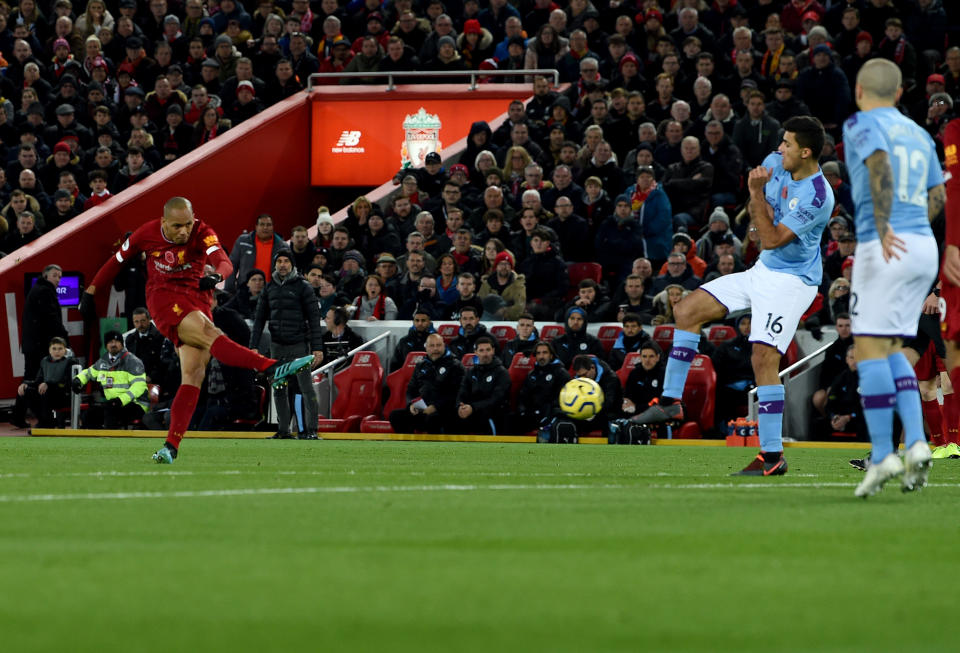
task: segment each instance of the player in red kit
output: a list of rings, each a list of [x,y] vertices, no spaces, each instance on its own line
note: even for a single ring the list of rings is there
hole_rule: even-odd
[[[945,247],[941,269],[941,328],[946,350],[950,378],[956,392],[960,391],[960,325],[960,159],[960,119],[955,119],[947,124],[943,137],[945,161],[946,221]],[[934,451],[934,457],[960,457],[960,448],[954,441]],[[957,426],[948,423],[948,428]]]
[[[274,384],[278,384],[313,362],[313,355],[284,362],[264,357],[232,341],[213,325],[210,312],[212,290],[224,277],[232,272],[232,265],[212,227],[194,217],[191,203],[183,197],[173,197],[165,203],[162,218],[151,220],[136,230],[101,268],[81,298],[80,309],[84,316],[96,316],[94,298],[97,288],[109,284],[129,259],[143,253],[146,258],[147,277],[146,288],[147,306],[159,331],[177,347],[181,368],[182,383],[170,408],[170,426],[165,445],[152,456],[159,463],[172,463],[195,409],[206,367],[211,355],[226,365],[253,369],[272,375]]]

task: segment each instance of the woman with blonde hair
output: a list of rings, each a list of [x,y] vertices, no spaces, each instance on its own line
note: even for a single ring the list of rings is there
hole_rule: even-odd
[[[653,302],[654,307],[658,314],[653,317],[652,325],[671,324],[675,323],[674,308],[689,292],[682,286],[678,284],[670,284],[662,291],[655,296]]]
[[[520,186],[524,180],[524,170],[528,164],[532,163],[532,158],[524,146],[513,146],[507,151],[503,171],[504,182],[510,187],[512,195],[517,196]]]

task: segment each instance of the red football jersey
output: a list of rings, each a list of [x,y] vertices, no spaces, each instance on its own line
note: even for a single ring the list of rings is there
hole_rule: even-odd
[[[947,198],[946,205],[946,230],[945,239],[947,244],[960,246],[960,150],[960,119],[954,119],[947,124],[943,137],[945,161],[945,185]]]
[[[201,220],[196,220],[190,237],[184,245],[174,244],[163,235],[161,228],[161,219],[157,218],[146,223],[139,228],[124,242],[116,253],[99,271],[92,284],[98,287],[112,281],[124,263],[134,256],[144,253],[147,276],[146,291],[148,295],[155,289],[181,289],[194,293],[199,293],[199,281],[204,273],[204,267],[211,256],[219,251],[225,257],[217,236],[213,229]]]

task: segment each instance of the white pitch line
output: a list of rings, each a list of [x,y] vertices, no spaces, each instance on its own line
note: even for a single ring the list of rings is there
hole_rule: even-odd
[[[840,488],[857,487],[857,483],[832,482],[810,483],[780,483],[773,482],[769,483],[712,483],[690,484],[657,484],[644,486],[653,489],[767,489],[790,488]],[[960,488],[960,483],[928,483],[926,487],[943,488]]]
[[[443,485],[397,486],[346,486],[267,488],[242,488],[221,490],[156,492],[135,492],[11,495],[0,495],[0,503],[46,502],[86,500],[114,500],[223,497],[238,496],[314,494],[382,493],[405,492],[459,492],[482,491],[578,490],[601,489],[628,489],[623,485],[578,485],[574,484],[460,485],[447,484]]]

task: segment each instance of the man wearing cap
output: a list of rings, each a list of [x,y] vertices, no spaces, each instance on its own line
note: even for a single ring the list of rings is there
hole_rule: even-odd
[[[37,177],[45,189],[53,190],[57,188],[61,172],[72,172],[77,179],[84,179],[85,175],[80,167],[76,164],[79,160],[74,158],[69,144],[64,141],[60,141],[54,145],[52,156],[45,165],[41,166]]]
[[[252,82],[248,80],[243,80],[238,83],[237,88],[237,98],[230,106],[227,110],[225,116],[230,119],[233,126],[234,126],[254,116],[262,111],[264,107],[261,101],[255,97],[255,90]]]
[[[83,418],[83,428],[123,429],[142,416],[149,407],[148,390],[143,362],[125,349],[122,333],[112,329],[104,335],[104,345],[106,352],[91,366],[81,371],[72,381],[72,390],[79,394],[90,381],[95,382],[93,401]]]
[[[220,62],[216,59],[211,57],[204,60],[200,67],[200,75],[199,84],[203,86],[210,95],[218,95],[221,87],[221,83],[219,74],[220,70]]]
[[[234,75],[238,59],[240,58],[240,54],[236,50],[230,37],[224,34],[220,34],[214,41],[214,45],[212,57],[219,65],[218,78],[221,84]],[[291,36],[291,47],[293,39]]]
[[[271,339],[271,356],[275,358],[297,358],[312,353],[315,365],[323,360],[322,328],[323,322],[313,288],[295,269],[293,253],[284,246],[275,252],[272,278],[265,288],[258,302],[251,334],[250,348],[256,352],[259,346],[264,326],[269,324]],[[303,415],[304,424],[299,430],[300,439],[317,439],[316,429],[318,414],[318,404],[311,377],[311,366],[306,366],[296,374],[299,391],[304,400]],[[274,387],[273,393],[278,415],[278,431],[273,437],[279,439],[290,439],[291,403],[287,386]]]
[[[143,87],[151,87],[159,71],[156,61],[146,55],[142,40],[136,36],[127,37],[124,47],[126,56],[122,63],[129,63],[132,67],[132,75],[139,85]]]
[[[72,103],[63,102],[56,107],[56,122],[45,129],[43,135],[44,142],[52,148],[66,136],[68,132],[72,132],[79,139],[81,148],[90,147],[93,143],[92,135],[88,128],[77,122],[75,118],[76,108]]]
[[[453,36],[448,35],[437,38],[437,45],[435,57],[422,63],[422,70],[426,72],[429,71],[444,72],[449,71],[467,71],[468,67],[456,49],[456,42]],[[441,77],[427,77],[426,81],[430,83],[450,83],[452,79]]]
[[[728,233],[735,239],[731,242],[738,248],[742,244],[739,239],[734,236],[730,226],[730,219],[723,207],[718,205],[713,211],[708,220],[708,232],[697,240],[695,249],[697,256],[708,264],[715,262],[716,256],[715,248]]]

